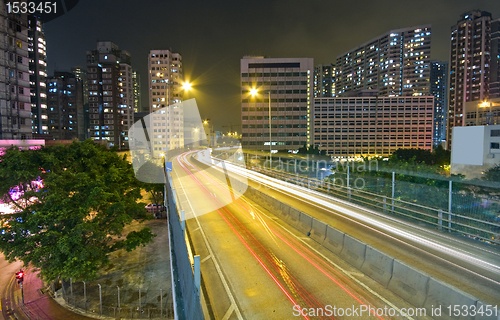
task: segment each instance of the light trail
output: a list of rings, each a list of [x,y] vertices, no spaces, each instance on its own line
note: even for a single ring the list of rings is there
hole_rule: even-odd
[[[290,241],[297,242],[297,241],[286,234],[284,234],[266,225],[264,226],[265,230],[270,230],[274,236],[280,239],[289,247],[305,260],[337,285],[360,304],[376,307],[362,296],[357,297],[353,290],[349,285],[341,283],[339,280],[335,279],[333,275],[316,263],[313,259],[328,267],[333,272],[344,279],[344,281],[350,281],[337,271],[325,261],[301,245],[299,244],[302,249],[305,249],[306,253],[312,257],[309,257],[294,246]],[[198,171],[198,173],[214,184],[226,197],[230,198],[230,192],[217,181],[211,178],[190,163],[186,156],[194,152],[189,152],[181,156],[183,162],[192,168]],[[258,244],[265,252],[269,260],[271,254],[273,259],[275,256],[267,251],[241,223],[238,219],[233,216],[231,212],[227,213],[232,216],[236,223],[240,225],[244,232],[254,239],[254,242]],[[244,202],[238,199],[232,203],[241,208],[242,212],[247,214],[249,219],[253,219],[254,215],[252,208],[248,208]],[[319,302],[314,299],[300,284],[299,282],[294,279],[294,287],[301,286],[296,290],[301,295],[302,299],[310,304],[312,301],[303,296],[300,292],[305,293],[312,299],[314,300],[314,304],[319,305]],[[183,169],[189,174],[193,174],[191,170],[187,168],[182,164]],[[269,261],[274,263],[275,269],[279,266],[273,261]],[[384,319],[379,316],[374,314],[377,318]],[[281,267],[276,271],[281,272]],[[216,201],[220,203],[218,199]],[[263,221],[261,217],[259,219]]]
[[[273,188],[281,192],[285,192],[290,196],[300,200],[304,199],[308,200],[311,204],[319,205],[326,208],[330,211],[336,210],[352,218],[351,221],[369,228],[380,233],[380,230],[374,229],[365,224],[355,220],[355,218],[385,231],[438,251],[480,266],[484,269],[496,273],[500,273],[500,266],[488,262],[469,255],[458,250],[441,244],[436,243],[422,237],[397,228],[376,220],[372,218],[349,209],[321,199],[310,194],[310,189],[305,192],[296,187],[292,188],[289,183],[260,174],[247,169],[244,169],[230,163],[226,163],[227,170],[242,176]],[[500,283],[494,280],[474,272],[472,270],[466,269],[466,270],[500,285]],[[205,156],[199,161],[214,166],[213,159],[208,162]],[[401,241],[387,234],[381,233],[399,241]],[[361,207],[361,210],[369,211]]]

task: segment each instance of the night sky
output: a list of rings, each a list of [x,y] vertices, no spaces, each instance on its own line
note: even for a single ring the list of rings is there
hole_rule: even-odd
[[[313,57],[315,64],[334,62],[338,55],[390,30],[424,24],[432,24],[432,59],[448,61],[450,36],[450,29],[463,12],[478,9],[491,12],[493,19],[500,18],[500,1],[492,0],[479,1],[461,0],[377,1],[371,0],[349,1],[299,1],[295,0],[267,1],[255,0],[251,1],[151,0],[80,0],[79,4],[71,11],[56,19],[45,24],[45,32],[47,40],[48,74],[52,75],[54,70],[67,70],[76,65],[85,66],[86,51],[95,49],[97,41],[112,41],[132,54],[132,66],[141,75],[142,103],[148,105],[147,86],[147,57],[150,49],[171,49],[182,54],[185,78],[194,82],[195,89],[186,98],[196,98],[201,117],[214,119],[214,130],[220,130],[222,125],[240,124],[239,62],[244,55],[263,55],[276,58],[285,57]]]

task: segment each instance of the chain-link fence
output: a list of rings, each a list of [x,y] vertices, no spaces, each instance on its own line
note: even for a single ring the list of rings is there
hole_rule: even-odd
[[[85,313],[124,319],[173,319],[174,315],[172,295],[170,288],[155,290],[137,288],[126,286],[114,286],[102,285],[96,282],[81,282],[61,281],[59,284],[60,290],[57,290],[58,294],[62,294],[63,298],[69,306],[76,308]]]

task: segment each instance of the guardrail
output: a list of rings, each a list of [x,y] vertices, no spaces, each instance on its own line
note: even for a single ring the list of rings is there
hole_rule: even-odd
[[[344,233],[339,230],[304,213],[264,193],[249,186],[247,190],[246,196],[255,201],[274,213],[287,223],[343,259],[350,264],[368,276],[416,307],[425,309],[426,315],[442,319],[457,319],[456,312],[456,306],[472,311],[481,310],[481,312],[459,318],[479,320],[486,319],[496,320],[500,319],[500,311],[497,305],[488,304],[469,294],[438,279],[372,247],[365,243]],[[459,316],[466,313],[459,312]],[[441,313],[437,316],[436,310]]]
[[[200,272],[198,264],[197,270],[193,270],[193,265],[189,256],[188,246],[186,242],[185,227],[183,212],[178,204],[179,202],[176,195],[175,189],[173,189],[172,179],[170,175],[166,174],[167,182],[165,185],[165,201],[166,203],[170,237],[171,264],[173,275],[173,284],[172,288],[175,296],[174,305],[176,319],[203,320],[204,316],[201,305],[200,298],[200,285],[194,278],[197,273],[197,279],[201,279],[199,275]]]
[[[350,202],[374,208],[382,212],[391,214],[427,224],[440,230],[445,230],[462,234],[470,237],[477,238],[496,244],[500,244],[500,224],[450,212],[413,203],[395,198],[384,196],[354,187],[349,187],[336,184],[317,179],[302,176],[298,174],[292,174],[260,167],[252,166],[249,169],[271,176],[275,178],[343,199]]]
[[[393,175],[392,182],[383,181],[385,184],[390,183],[392,192],[390,197],[379,193],[364,190],[364,185],[358,188],[355,182],[357,178],[368,179],[373,177],[359,177],[354,174],[348,174],[342,179],[338,179],[342,182],[337,184],[335,179],[331,182],[295,173],[290,173],[283,170],[273,169],[248,163],[247,168],[266,175],[316,191],[336,197],[356,204],[375,209],[380,212],[422,223],[442,231],[453,232],[461,235],[495,244],[500,244],[500,222],[486,220],[483,215],[471,213],[467,215],[452,211],[458,206],[452,206],[452,198],[464,195],[452,193],[452,182],[447,192],[447,210],[431,207],[400,199],[405,196],[395,197],[403,192],[395,187],[400,185],[408,190],[415,188],[415,184],[395,180]]]

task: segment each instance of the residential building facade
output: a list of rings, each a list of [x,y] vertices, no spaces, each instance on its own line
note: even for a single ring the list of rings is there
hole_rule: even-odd
[[[31,100],[31,92],[29,63],[28,18],[27,14],[7,14],[5,5],[0,8],[0,46],[1,50],[0,57],[0,139],[32,139]]]
[[[184,119],[183,110],[178,106],[182,99],[182,86],[184,78],[183,73],[182,56],[178,53],[171,52],[171,50],[150,50],[148,57],[149,113],[155,113],[152,117],[153,136],[150,137],[152,145],[153,152],[155,156],[161,153],[166,155],[166,151],[184,147]]]
[[[84,116],[83,82],[73,72],[55,72],[53,77],[47,78],[48,92],[48,114],[49,132],[53,139],[58,140],[72,140],[76,139],[81,141],[85,139],[86,135]]]
[[[451,48],[449,88],[449,105],[447,127],[447,146],[449,150],[452,145],[452,129],[456,126],[464,126],[466,118],[464,115],[473,110],[465,110],[466,103],[475,101],[472,105],[477,104],[489,98],[491,51],[491,13],[477,10],[462,14],[460,18],[451,30]]]
[[[314,97],[336,97],[335,90],[335,71],[336,69],[334,64],[326,64],[322,65],[316,65],[314,73]]]
[[[122,94],[122,64],[130,65],[130,53],[119,49],[117,45],[108,41],[103,42],[97,42],[97,49],[87,52],[87,75],[89,98],[89,109],[90,135],[91,139],[98,141],[105,141],[111,146],[117,146],[121,149],[128,149],[128,131],[133,122],[133,105],[125,103]]]
[[[30,15],[28,18],[28,40],[29,62],[30,75],[31,95],[32,131],[32,133],[38,137],[48,134],[47,111],[47,92],[46,83],[47,71],[46,44],[42,21],[38,17]]]
[[[336,60],[335,88],[336,96],[344,96],[350,92],[366,89],[379,91],[379,95],[391,97],[398,96],[414,96],[429,95],[430,60],[431,40],[431,25],[422,25],[407,28],[392,30],[338,56]]]
[[[434,96],[434,132],[433,134],[434,146],[442,145],[446,148],[446,125],[447,121],[448,99],[448,62],[435,61],[431,61],[430,86],[430,94]]]
[[[310,58],[271,58],[247,56],[240,60],[241,80],[241,107],[242,145],[244,149],[261,150],[275,152],[281,150],[294,151],[305,145],[312,146],[312,136],[311,109],[314,92],[314,60]]]

